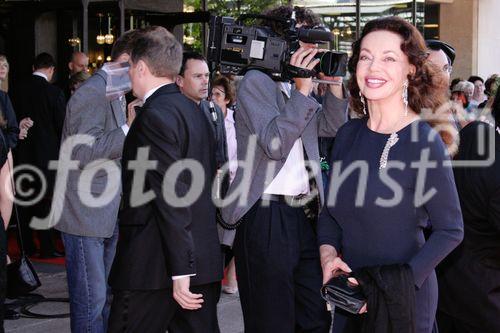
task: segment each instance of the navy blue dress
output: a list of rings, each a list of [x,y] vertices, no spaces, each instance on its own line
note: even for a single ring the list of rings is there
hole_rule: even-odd
[[[328,244],[334,246],[353,270],[361,267],[401,263],[407,263],[412,267],[416,289],[416,332],[432,332],[436,313],[438,293],[436,276],[434,270],[437,264],[460,243],[463,237],[463,224],[459,201],[451,168],[445,147],[439,136],[424,121],[416,121],[397,132],[399,140],[389,151],[387,168],[379,170],[380,159],[389,135],[375,132],[368,128],[366,119],[356,119],[348,122],[338,132],[333,150],[330,184],[327,195],[327,204],[321,214],[318,225],[319,245]],[[341,315],[336,314],[334,321],[334,332],[341,332],[344,320]],[[422,231],[432,225],[432,234],[426,242]],[[424,160],[432,161],[428,168],[423,168]]]

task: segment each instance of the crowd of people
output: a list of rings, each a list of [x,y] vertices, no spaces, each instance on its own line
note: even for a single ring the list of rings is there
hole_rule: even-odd
[[[500,332],[500,177],[498,156],[500,135],[500,76],[451,80],[455,49],[441,40],[424,40],[419,30],[396,15],[369,21],[353,45],[348,65],[349,80],[319,73],[320,85],[307,76],[277,81],[259,68],[248,68],[241,77],[211,72],[203,55],[185,50],[170,32],[157,26],[125,32],[113,45],[110,62],[89,75],[87,54],[75,52],[68,63],[69,76],[54,85],[55,60],[45,52],[35,57],[32,76],[15,84],[9,94],[0,91],[0,212],[6,229],[11,218],[14,198],[33,201],[18,208],[26,254],[43,258],[64,257],[68,282],[71,332],[219,332],[217,305],[221,292],[239,293],[246,332]],[[336,307],[330,314],[319,290],[340,272],[348,273],[350,284],[362,288],[366,302],[357,315]],[[304,7],[281,6],[267,10],[268,16],[296,18],[297,28],[319,26],[319,17]],[[302,42],[289,61],[297,68],[313,70],[319,62],[317,45]],[[5,300],[7,248],[4,228],[0,234],[0,303]],[[0,55],[0,82],[8,78],[8,60]],[[277,35],[285,33],[269,24]]]

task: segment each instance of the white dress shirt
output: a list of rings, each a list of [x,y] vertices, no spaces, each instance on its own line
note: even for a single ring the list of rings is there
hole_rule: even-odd
[[[123,108],[123,106],[124,104],[124,108],[123,112],[125,113],[125,118],[127,113],[127,108],[125,98],[125,96],[120,96],[119,99]],[[125,135],[126,136],[127,136],[129,129],[129,127],[127,123],[126,123],[122,125],[121,128]]]
[[[237,156],[237,145],[235,127],[234,110],[228,108],[226,112],[225,123],[226,136],[228,152],[229,168],[229,172],[230,182],[231,184],[235,176],[238,165]]]
[[[299,137],[295,142],[291,149],[283,166],[271,183],[267,187],[264,192],[265,194],[284,195],[296,196],[302,194],[309,194],[310,190],[308,173],[305,167],[303,146],[302,139]],[[291,93],[291,84],[286,82],[280,82],[280,88],[283,94],[289,98]]]
[[[39,76],[43,78],[48,82],[49,81],[47,75],[46,75],[43,73],[38,71],[34,71],[36,72],[33,72],[33,75]]]
[[[164,83],[166,84],[162,84],[148,91],[145,95],[143,99],[143,103],[145,103],[146,100],[160,88],[170,83]],[[126,124],[125,124],[121,126],[122,129],[125,134],[126,135],[127,135],[129,130],[129,126]],[[122,96],[120,97],[120,101],[126,97]],[[125,113],[126,111],[126,107],[125,108]],[[126,105],[126,103],[124,104]]]

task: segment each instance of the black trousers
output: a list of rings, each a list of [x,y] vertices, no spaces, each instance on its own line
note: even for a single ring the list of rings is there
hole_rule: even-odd
[[[460,319],[450,316],[443,312],[438,310],[437,315],[437,321],[439,333],[475,333],[482,332],[486,333],[488,331],[481,328],[475,327],[465,322]]]
[[[320,297],[320,289],[322,285],[322,278],[315,226],[306,217],[303,209],[289,206],[283,202],[259,200],[245,216],[245,220],[237,230],[234,246],[235,262],[246,333],[288,332],[329,332],[331,319],[324,300]]]
[[[219,333],[217,317],[217,305],[220,295],[220,282],[190,287],[191,292],[203,294],[204,302],[202,308],[198,310],[183,310],[173,298],[172,293],[172,289],[168,289],[144,291],[127,290],[113,291],[113,299],[108,326],[108,333],[142,332],[155,333],[164,333],[168,330],[169,333]]]

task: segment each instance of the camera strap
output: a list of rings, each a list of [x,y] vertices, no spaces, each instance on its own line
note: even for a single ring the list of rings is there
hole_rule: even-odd
[[[298,67],[291,65],[287,65],[286,68],[288,77],[293,78],[308,78],[316,76],[316,71]]]

